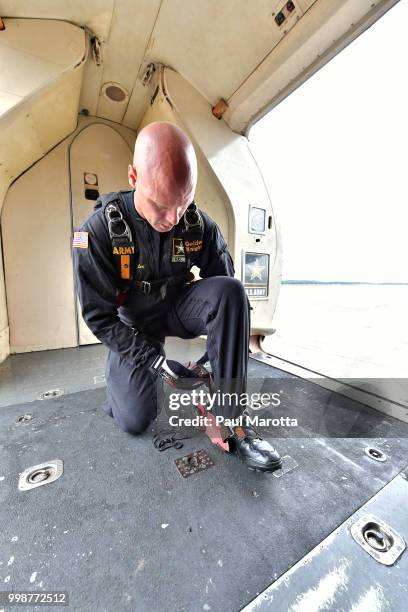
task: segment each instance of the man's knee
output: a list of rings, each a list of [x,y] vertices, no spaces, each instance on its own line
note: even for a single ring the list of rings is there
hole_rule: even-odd
[[[137,422],[125,420],[120,422],[116,421],[117,424],[121,430],[125,433],[132,434],[130,435],[136,436],[140,435],[144,433],[148,427],[151,421],[143,422]]]
[[[221,296],[225,299],[232,300],[236,302],[246,301],[246,294],[244,286],[240,280],[236,278],[232,277],[215,277],[221,280],[217,284],[217,288]]]
[[[153,410],[149,413],[140,414],[132,412],[127,413],[119,415],[114,415],[115,421],[121,430],[126,433],[136,436],[143,434],[152,422],[156,415]]]

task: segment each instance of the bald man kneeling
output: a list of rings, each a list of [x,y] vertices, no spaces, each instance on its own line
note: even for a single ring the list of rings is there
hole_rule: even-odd
[[[134,435],[142,433],[157,416],[157,390],[161,381],[176,389],[196,389],[203,384],[202,374],[166,357],[163,344],[167,335],[190,339],[206,334],[208,357],[211,365],[213,388],[230,397],[241,397],[246,392],[250,326],[250,306],[242,283],[234,277],[234,266],[225,241],[216,223],[193,203],[197,180],[197,162],[193,146],[187,135],[175,125],[167,122],[154,122],[142,129],[136,140],[133,162],[128,168],[128,179],[132,190],[107,194],[98,199],[94,211],[74,234],[73,250],[76,284],[84,320],[96,337],[109,348],[106,367],[107,411],[122,430]],[[242,402],[215,403],[212,409],[221,424],[221,433],[228,449],[252,469],[268,472],[281,468],[281,458],[274,448],[244,421]],[[192,265],[200,269],[200,279],[193,283]],[[239,425],[226,425],[239,421]]]

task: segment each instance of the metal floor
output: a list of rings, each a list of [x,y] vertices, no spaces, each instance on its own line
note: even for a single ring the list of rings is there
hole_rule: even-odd
[[[68,592],[72,611],[148,611],[191,612],[204,610],[237,612],[295,564],[388,483],[407,465],[408,425],[266,365],[250,360],[251,383],[285,391],[282,412],[292,413],[303,424],[297,434],[282,429],[266,432],[292,469],[286,473],[262,474],[250,472],[238,461],[212,445],[203,433],[183,442],[185,447],[160,453],[153,447],[150,432],[138,437],[121,432],[101,407],[106,390],[91,383],[102,367],[102,346],[86,347],[87,354],[80,363],[77,355],[85,349],[52,352],[55,372],[51,374],[38,354],[24,355],[25,382],[18,390],[12,382],[23,360],[12,357],[0,367],[1,382],[9,377],[0,412],[0,498],[1,536],[0,578],[4,590],[55,590]],[[18,490],[18,477],[26,468],[55,459],[63,460],[64,474],[55,482],[26,491]],[[214,466],[184,480],[177,471],[174,460],[202,447],[214,460]],[[52,382],[69,390],[85,384],[86,377],[88,388],[43,401],[33,399],[34,394]],[[363,450],[370,444],[386,452],[387,461],[380,463],[369,458]],[[33,419],[18,425],[15,419],[28,412]],[[20,398],[5,405],[14,388]],[[34,371],[43,377],[36,388],[35,379]],[[202,355],[202,345],[193,348]],[[284,605],[273,612],[287,611]],[[35,365],[30,371],[30,357]]]
[[[94,344],[81,347],[16,354],[8,357],[0,366],[0,407],[35,400],[46,390],[57,389],[62,389],[65,394],[97,387],[104,387],[105,365],[107,350],[102,344]],[[199,358],[205,350],[205,342],[199,338],[186,342],[176,338],[168,338],[165,345],[167,353],[175,359],[181,358],[184,362],[194,358]]]

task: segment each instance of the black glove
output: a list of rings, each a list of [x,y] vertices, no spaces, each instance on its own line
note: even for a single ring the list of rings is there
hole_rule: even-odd
[[[203,378],[199,377],[196,373],[175,360],[166,360],[165,355],[159,355],[152,363],[149,369],[150,371],[163,379],[166,383],[175,388],[191,390],[200,386],[206,382]]]

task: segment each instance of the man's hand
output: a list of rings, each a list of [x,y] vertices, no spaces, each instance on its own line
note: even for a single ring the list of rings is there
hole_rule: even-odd
[[[193,285],[197,280],[193,272],[189,271],[188,272],[188,279],[185,284],[185,287],[188,287]]]
[[[199,377],[197,373],[184,366],[179,362],[172,360],[167,360],[163,355],[159,355],[153,362],[149,369],[153,373],[162,378],[166,383],[175,388],[190,390],[200,386],[206,382],[203,378]]]

